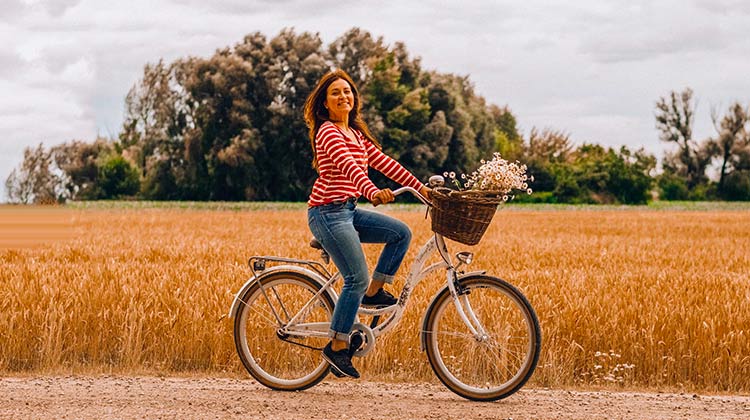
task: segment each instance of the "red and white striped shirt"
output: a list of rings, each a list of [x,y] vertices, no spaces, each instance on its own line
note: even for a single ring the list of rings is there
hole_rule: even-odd
[[[357,140],[347,138],[341,130],[329,120],[321,125],[316,135],[316,147],[319,175],[313,186],[308,205],[312,207],[331,203],[335,201],[343,201],[352,197],[358,198],[361,194],[371,201],[379,190],[367,176],[368,165],[382,173],[394,181],[404,186],[409,186],[419,190],[422,185],[418,179],[396,161],[383,153],[371,142],[364,137],[361,132],[353,129]]]

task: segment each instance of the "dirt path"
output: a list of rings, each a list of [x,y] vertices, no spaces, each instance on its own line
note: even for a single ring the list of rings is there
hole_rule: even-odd
[[[298,419],[384,419],[391,420],[414,419],[710,419],[750,419],[750,396],[706,396],[675,394],[560,391],[526,389],[503,401],[492,403],[476,403],[461,399],[437,384],[398,384],[329,380],[305,392],[288,393],[271,391],[248,379],[124,377],[97,376],[93,377],[54,377],[0,378],[0,419]]]

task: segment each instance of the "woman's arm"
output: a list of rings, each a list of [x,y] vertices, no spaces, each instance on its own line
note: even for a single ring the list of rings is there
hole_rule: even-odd
[[[364,142],[367,153],[370,166],[382,173],[394,181],[404,186],[408,186],[420,191],[425,186],[406,169],[395,160],[388,156],[380,150],[375,147],[371,142],[365,139]]]
[[[343,135],[331,124],[325,124],[321,126],[317,135],[317,141],[333,163],[346,177],[368,200],[372,201],[379,190],[370,180],[365,172],[356,161],[346,145]]]

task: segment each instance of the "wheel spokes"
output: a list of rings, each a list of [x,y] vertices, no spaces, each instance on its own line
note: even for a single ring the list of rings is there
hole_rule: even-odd
[[[518,297],[518,293],[501,281],[490,278],[483,278],[462,284],[467,292],[460,297],[462,305],[456,305],[448,293],[438,300],[428,323],[428,355],[438,375],[449,388],[467,398],[490,399],[502,398],[506,392],[512,393],[525,382],[533,371],[538,355],[538,346],[534,345],[537,336],[537,321],[532,312],[528,312],[524,297]],[[466,320],[470,320],[472,326],[466,325]],[[472,328],[476,330],[477,334],[470,333]],[[464,311],[463,317],[458,311]]]

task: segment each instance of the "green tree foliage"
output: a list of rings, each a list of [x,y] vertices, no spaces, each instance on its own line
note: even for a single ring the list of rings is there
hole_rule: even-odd
[[[657,177],[657,183],[659,190],[660,199],[669,201],[680,200],[689,200],[691,195],[685,179],[676,175],[671,172],[666,172]]]
[[[459,77],[451,74],[445,75],[436,74],[432,77],[433,83],[430,87],[429,98],[434,99],[446,95],[450,96],[450,100],[437,102],[434,107],[445,112],[447,124],[453,128],[453,132],[449,146],[449,153],[444,165],[444,169],[454,169],[458,172],[469,173],[477,168],[481,159],[489,159],[496,148],[496,126],[489,108],[483,97],[477,95],[467,77]]]
[[[146,68],[142,81],[133,88],[128,96],[128,115],[123,132],[124,143],[134,150],[133,155],[144,154],[139,161],[144,175],[144,196],[156,199],[240,200],[300,199],[307,191],[315,174],[310,166],[311,154],[301,111],[306,97],[322,74],[329,69],[321,51],[321,42],[318,36],[307,33],[297,35],[286,29],[269,42],[260,32],[249,35],[239,44],[218,51],[208,59],[189,58],[166,66],[161,63]]]
[[[519,196],[520,200],[567,203],[604,203],[645,204],[650,198],[650,194],[653,183],[652,173],[656,165],[656,159],[641,149],[633,153],[625,146],[617,150],[587,143],[575,149],[567,133],[548,129],[540,131],[533,127],[523,151],[522,160],[528,167],[528,173],[534,176],[534,182],[530,184],[536,193],[531,197]]]
[[[563,132],[549,129],[539,130],[532,128],[528,140],[523,146],[521,160],[528,166],[528,173],[534,176],[535,180],[531,187],[538,191],[553,191],[561,189],[565,190],[564,197],[580,195],[580,190],[575,180],[561,174],[555,174],[555,168],[571,163],[572,159],[573,146],[568,134]],[[558,189],[557,184],[561,184]]]
[[[154,65],[146,65],[143,77],[129,92],[125,99],[126,117],[119,138],[123,156],[135,163],[141,174],[143,195],[147,198],[175,199],[182,198],[194,198],[194,190],[203,180],[190,165],[190,156],[182,146],[196,137],[195,111],[187,100],[185,89],[185,80],[191,71],[191,60],[179,60],[167,66],[161,61]],[[181,186],[181,190],[177,190],[177,185]]]
[[[523,139],[519,133],[517,127],[517,122],[515,117],[507,106],[502,108],[495,105],[490,105],[489,109],[496,127],[494,131],[495,139],[495,148],[502,156],[508,160],[516,160],[522,158],[524,145]]]
[[[373,67],[370,77],[360,88],[363,93],[363,99],[366,109],[365,115],[370,118],[368,122],[372,129],[373,134],[380,139],[386,153],[398,160],[404,152],[408,149],[409,143],[416,139],[418,131],[428,122],[430,111],[426,96],[418,87],[416,77],[420,73],[419,60],[409,60],[402,44],[397,44],[393,51],[387,51],[384,55],[373,62]]]
[[[67,175],[65,186],[68,196],[74,200],[94,200],[102,197],[102,191],[99,182],[99,168],[102,158],[111,154],[115,153],[115,147],[112,141],[102,138],[98,138],[92,143],[76,140],[58,145],[51,148],[51,153],[54,157],[55,165]]]
[[[124,196],[131,196],[135,194],[139,191],[140,183],[138,170],[120,155],[114,155],[107,158],[98,169],[98,184],[101,189],[101,193],[100,198],[120,198]]]
[[[599,203],[644,204],[650,199],[650,192],[654,181],[650,174],[655,168],[656,161],[654,157],[647,154],[642,150],[633,153],[624,146],[618,151],[611,148],[606,149],[599,145],[584,144],[573,153],[570,165],[556,165],[556,176],[562,179],[557,188],[564,185],[564,189],[557,191],[556,196],[562,197],[561,201]],[[578,195],[571,195],[577,188]],[[575,181],[575,186],[570,185]]]
[[[142,174],[142,193],[144,197],[158,199],[241,200],[305,200],[316,174],[310,164],[312,156],[302,114],[305,99],[321,76],[333,67],[343,68],[355,78],[363,98],[363,113],[373,133],[383,144],[384,150],[421,178],[447,169],[461,171],[473,170],[481,157],[488,157],[498,146],[498,139],[503,136],[504,144],[518,148],[515,120],[509,109],[491,108],[475,93],[467,78],[423,71],[418,58],[411,57],[402,43],[385,46],[382,40],[356,28],[347,32],[324,49],[318,35],[285,30],[269,41],[260,33],[248,35],[237,45],[217,51],[212,57],[183,59],[167,65],[162,62],[145,67],[143,79],[131,89],[126,101],[127,116],[121,137],[123,156],[135,162]]]
[[[268,90],[272,93],[273,100],[267,108],[267,115],[261,117],[260,132],[266,155],[258,167],[267,187],[262,199],[284,200],[288,201],[305,199],[309,192],[316,173],[311,167],[312,153],[302,112],[305,100],[319,79],[329,68],[320,37],[306,33],[297,36],[290,30],[286,30],[270,42],[270,63],[264,79]]]
[[[384,44],[382,36],[374,39],[369,32],[354,27],[332,42],[329,46],[328,51],[328,55],[332,61],[333,67],[342,69],[350,75],[357,86],[361,88],[370,81],[376,62],[388,53],[388,47]]]
[[[724,185],[721,194],[724,199],[734,201],[750,201],[750,171],[746,170],[736,170],[731,172],[726,176]]]

